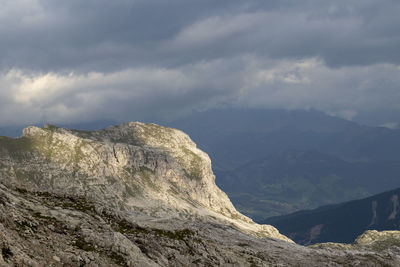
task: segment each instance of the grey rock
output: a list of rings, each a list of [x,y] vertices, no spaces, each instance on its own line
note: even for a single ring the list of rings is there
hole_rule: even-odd
[[[22,137],[14,139],[0,137],[0,244],[2,251],[0,265],[23,266],[42,266],[49,263],[53,266],[269,266],[399,266],[400,262],[396,241],[387,244],[384,250],[374,246],[326,246],[306,247],[295,244],[272,226],[258,224],[236,211],[226,195],[215,184],[209,157],[197,148],[187,135],[177,130],[152,124],[145,124],[134,122],[93,132],[76,131],[49,126],[43,128],[29,127],[24,130]],[[372,240],[384,240],[378,235],[369,235]],[[369,238],[363,237],[356,242],[361,243]],[[390,238],[398,241],[398,236],[394,234]]]

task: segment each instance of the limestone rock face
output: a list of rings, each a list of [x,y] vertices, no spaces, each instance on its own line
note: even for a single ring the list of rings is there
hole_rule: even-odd
[[[139,214],[132,220],[123,213],[113,213],[80,197],[55,195],[44,192],[30,192],[21,188],[14,190],[0,183],[0,262],[0,266],[159,266],[308,266],[374,266],[400,266],[399,247],[392,246],[380,251],[350,248],[346,249],[329,247],[325,249],[305,247],[278,239],[258,238],[244,233],[236,228],[225,224],[208,222],[202,220],[162,219]]]
[[[363,246],[366,246],[371,245],[375,243],[382,242],[389,242],[393,240],[400,240],[400,231],[383,231],[379,232],[375,230],[368,230],[361,235],[356,239],[355,244]]]
[[[15,139],[0,136],[0,250],[0,266],[206,266],[400,266],[400,259],[396,234],[391,235],[392,242],[377,250],[374,246],[354,247],[305,247],[295,244],[271,226],[255,224],[252,220],[237,212],[226,195],[215,184],[209,157],[194,144],[187,135],[180,131],[151,124],[133,122],[92,132],[70,130],[49,126],[43,128],[29,127],[23,131],[23,136]],[[372,232],[356,241],[360,243],[377,244],[369,240],[382,240],[379,233]]]
[[[388,251],[392,251],[396,252],[400,251],[400,231],[383,231],[369,230],[357,237],[353,244],[334,243],[332,242],[316,244],[309,247],[326,249],[330,248],[346,250],[376,251],[377,252]]]
[[[292,241],[282,235],[272,226],[254,224],[251,219],[239,213],[233,206],[226,194],[215,185],[215,177],[212,172],[210,159],[207,154],[197,148],[195,143],[184,133],[175,129],[163,127],[153,124],[145,124],[137,122],[129,123],[92,132],[69,130],[48,125],[43,128],[31,127],[23,129],[23,137],[7,141],[12,143],[11,147],[3,147],[0,155],[2,164],[1,175],[8,184],[31,191],[48,192],[83,197],[114,210],[124,211],[128,214],[138,212],[157,218],[175,218],[209,220],[233,224],[243,231],[261,237],[269,237]]]

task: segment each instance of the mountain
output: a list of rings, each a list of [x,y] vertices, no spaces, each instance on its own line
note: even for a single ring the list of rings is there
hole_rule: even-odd
[[[163,217],[186,217],[185,210],[190,209],[192,214],[198,214],[219,219],[260,235],[266,232],[281,238],[275,229],[257,225],[248,218],[237,212],[226,195],[215,185],[209,157],[194,144],[187,135],[177,130],[161,127],[154,124],[130,123],[108,129],[91,132],[68,130],[49,125],[43,128],[29,127],[24,129],[22,138],[13,139],[2,137],[0,141],[2,155],[0,176],[8,178],[4,182],[9,186],[32,191],[62,193],[87,198],[94,202],[102,200],[106,195],[109,200],[107,204],[109,208],[120,210],[141,210],[145,207],[150,216],[155,215]],[[162,209],[158,208],[164,202]],[[157,177],[163,178],[156,181]]]
[[[88,131],[92,131],[105,128],[111,125],[116,125],[117,123],[116,121],[110,120],[94,120],[96,121],[91,121],[83,123],[73,123],[61,124],[58,126],[65,128],[72,129],[76,129]],[[0,127],[0,136],[16,137],[20,136],[24,128],[26,128],[26,125],[18,125],[16,126]],[[35,124],[35,126],[39,127],[39,125],[43,125],[46,123],[40,123],[42,124],[37,123],[39,124]]]
[[[289,212],[335,203],[339,200],[349,200],[368,196],[373,192],[381,192],[399,185],[398,176],[400,172],[400,164],[396,162],[349,162],[334,156],[316,151],[304,151],[288,150],[256,160],[230,171],[216,171],[218,183],[229,195],[234,205],[240,210],[252,215],[253,219],[261,221],[267,217],[279,215],[282,211]]]
[[[207,152],[213,161],[213,169],[217,177],[216,183],[227,193],[238,210],[258,221],[274,216],[286,214],[298,210],[315,208],[322,205],[332,204],[365,197],[395,188],[400,186],[398,175],[400,168],[400,131],[379,127],[369,127],[311,110],[307,111],[301,110],[288,111],[280,110],[229,109],[221,109],[195,113],[170,123],[173,127],[186,131],[199,146]]]
[[[238,266],[309,266],[322,265],[329,266],[361,264],[365,266],[398,266],[400,262],[397,243],[387,243],[383,251],[364,245],[354,250],[339,249],[309,248],[295,244],[271,226],[257,224],[235,210],[225,193],[215,185],[209,157],[196,146],[187,135],[180,131],[155,125],[135,122],[90,132],[65,129],[49,125],[43,128],[31,127],[24,129],[22,137],[16,138],[0,137],[0,144],[0,262],[1,266]]]
[[[221,163],[236,167],[248,162],[255,157],[267,156],[285,150],[316,150],[350,160],[359,161],[378,160],[382,161],[395,159],[400,160],[400,130],[393,130],[381,127],[368,127],[350,121],[327,115],[321,112],[313,110],[295,110],[291,111],[283,110],[253,109],[217,109],[203,112],[195,112],[188,116],[170,123],[171,126],[182,130],[189,134],[200,147],[210,152],[211,157]]]
[[[264,223],[272,224],[276,227],[283,233],[298,243],[306,245],[324,242],[332,242],[347,243],[351,242],[358,236],[367,230],[400,230],[400,209],[399,204],[400,188],[398,189],[386,192],[363,199],[353,201],[339,204],[321,207],[313,210],[301,211],[288,215],[269,218]]]
[[[220,109],[194,113],[166,125],[186,131],[200,147],[211,156],[217,185],[226,193],[239,211],[259,222],[271,217],[287,214],[304,209],[312,209],[317,207],[366,197],[399,187],[400,181],[397,177],[400,169],[400,131],[379,127],[369,127],[335,117],[313,110],[294,110]],[[88,123],[64,126],[85,130],[95,130],[110,124],[107,120]],[[12,136],[19,136],[18,127],[0,129],[0,136],[2,133]]]

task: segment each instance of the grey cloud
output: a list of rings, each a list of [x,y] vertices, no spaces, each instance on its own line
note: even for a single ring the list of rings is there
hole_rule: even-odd
[[[274,58],[299,58],[319,56],[332,66],[361,65],[386,62],[398,64],[400,60],[399,47],[399,23],[400,3],[396,1],[356,1],[342,0],[330,2],[312,0],[304,1],[214,1],[154,1],[150,0],[128,1],[123,0],[107,1],[60,1],[39,0],[35,1],[17,1],[2,12],[0,18],[4,26],[0,28],[1,69],[14,68],[48,71],[56,70],[107,71],[146,65],[155,66],[175,67],[193,62],[236,56],[242,54],[252,54]],[[184,35],[190,33],[194,40],[179,40]],[[201,37],[194,37],[199,33]]]
[[[321,57],[329,66],[336,67],[351,65],[365,65],[385,62],[399,64],[400,54],[396,52],[400,44],[399,29],[400,20],[397,15],[399,11],[400,3],[367,1],[335,1],[333,5],[328,5],[324,2],[318,1],[302,1],[298,4],[281,9],[261,9],[253,13],[231,14],[214,18],[214,23],[209,23],[213,18],[189,26],[182,31],[190,32],[194,36],[199,24],[204,23],[200,33],[205,32],[211,33],[197,43],[189,41],[186,47],[195,56],[199,50],[203,58],[213,58],[219,55],[226,56],[239,53],[251,53],[277,59],[290,58]],[[237,31],[230,34],[220,34],[220,39],[213,42],[209,40],[216,36],[212,33],[218,33],[228,25],[235,24],[238,29],[253,19],[255,23],[241,32]],[[186,48],[178,46],[181,51]],[[207,42],[211,43],[208,47]]]
[[[47,122],[56,123],[67,123],[91,121],[102,119],[121,121],[136,119],[144,120],[151,119],[169,119],[195,109],[205,109],[223,104],[234,106],[299,109],[310,108],[322,110],[341,117],[351,119],[366,113],[376,112],[382,110],[399,113],[400,109],[398,85],[400,84],[399,67],[391,64],[379,64],[364,66],[354,66],[332,69],[316,58],[297,60],[266,60],[262,57],[242,56],[229,59],[222,59],[186,65],[179,68],[134,68],[108,73],[93,72],[86,74],[73,73],[65,74],[51,73],[39,75],[30,75],[23,72],[12,71],[0,77],[0,85],[8,90],[2,90],[3,95],[7,96],[6,104],[0,106],[0,125],[8,125],[11,119],[20,123],[36,122],[46,118]]]
[[[167,119],[169,117],[176,116],[194,108],[213,106],[221,100],[234,97],[243,85],[243,66],[245,62],[241,59],[231,59],[227,61],[205,62],[173,69],[161,68],[133,68],[110,73],[91,72],[87,74],[72,73],[64,74],[55,73],[39,74],[29,74],[19,71],[11,71],[0,76],[1,92],[8,97],[7,105],[0,105],[0,125],[6,125],[12,123],[23,124],[41,121],[43,117],[50,123],[60,123],[81,122],[105,119],[120,121],[136,119],[159,118]]]
[[[38,69],[43,71],[80,69],[85,71],[98,70],[112,70],[141,65],[167,64],[180,54],[171,55],[161,52],[159,47],[162,42],[171,38],[186,25],[229,8],[234,5],[234,1],[227,6],[221,1],[127,1],[123,0],[109,1],[58,1],[38,0],[33,2],[18,1],[2,13],[2,20],[6,22],[7,26],[0,30],[1,37],[0,44],[2,60],[1,64],[2,68]]]
[[[399,81],[400,48],[400,2],[392,0],[383,1],[373,0],[358,1],[354,0],[323,1],[317,0],[294,1],[284,0],[279,1],[151,0],[86,0],[55,1],[51,0],[13,0],[0,3],[0,125],[36,122],[42,118],[58,123],[88,121],[103,118],[113,120],[153,117],[171,117],[191,110],[211,107],[225,103],[229,105],[283,108],[315,108],[344,117],[355,118],[381,110],[397,114],[400,109]]]
[[[249,74],[253,83],[248,84],[246,94],[242,97],[242,101],[250,106],[297,109],[308,108],[315,108],[348,119],[352,119],[367,113],[378,113],[384,110],[397,114],[400,110],[399,100],[400,94],[398,87],[400,83],[400,67],[390,64],[379,64],[364,66],[351,66],[335,69],[331,69],[322,62],[314,59],[293,61],[279,61],[272,64],[263,65],[263,62],[256,64],[256,68]]]

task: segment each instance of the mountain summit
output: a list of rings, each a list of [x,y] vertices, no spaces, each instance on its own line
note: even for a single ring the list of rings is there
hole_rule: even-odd
[[[257,224],[236,210],[226,195],[216,186],[209,156],[198,149],[188,136],[181,131],[156,125],[133,122],[92,132],[69,130],[49,125],[42,128],[30,127],[24,129],[22,137],[16,138],[0,137],[0,266],[41,266],[45,264],[56,266],[266,266],[284,265],[312,266],[319,262],[333,267],[338,262],[368,266],[383,264],[394,266],[400,264],[400,259],[395,248],[387,247],[385,251],[364,250],[360,247],[350,253],[339,249],[306,248],[295,244],[272,226]]]
[[[4,138],[0,141],[4,144],[1,151],[2,161],[1,176],[6,178],[9,185],[35,192],[48,192],[85,198],[113,210],[138,212],[157,218],[208,218],[234,225],[245,232],[260,236],[289,240],[271,226],[255,224],[248,218],[236,211],[226,194],[215,185],[215,177],[212,172],[210,159],[207,154],[198,149],[191,139],[181,131],[156,125],[133,122],[96,131],[90,132],[62,129],[48,124],[44,128],[30,127],[24,129],[22,137],[14,139]]]

